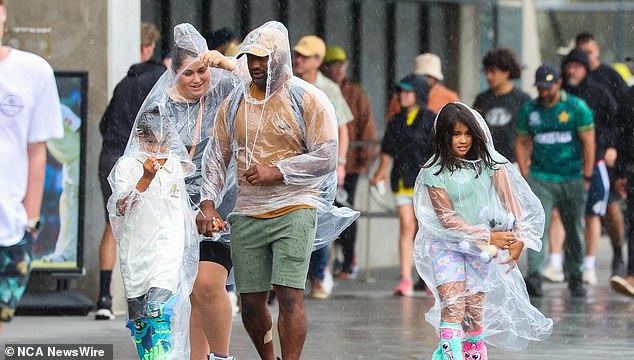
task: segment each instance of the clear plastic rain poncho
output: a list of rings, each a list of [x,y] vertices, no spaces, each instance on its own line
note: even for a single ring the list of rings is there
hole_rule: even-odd
[[[517,351],[524,349],[530,340],[543,340],[551,334],[553,322],[531,305],[522,275],[515,264],[500,264],[509,258],[509,250],[497,249],[489,244],[490,232],[511,231],[518,241],[523,241],[525,247],[537,251],[541,249],[541,239],[544,229],[544,212],[540,202],[516,168],[495,150],[489,130],[481,115],[462,103],[462,110],[470,111],[486,138],[486,146],[492,159],[499,163],[490,168],[481,160],[461,160],[453,172],[444,167],[440,174],[440,159],[433,164],[428,164],[421,170],[416,181],[414,203],[419,228],[415,242],[415,261],[418,271],[433,293],[436,302],[426,315],[426,320],[438,329],[442,314],[454,319],[459,319],[467,304],[467,310],[462,321],[464,331],[483,328],[486,342],[503,349]],[[442,287],[444,302],[439,296],[438,285]],[[435,132],[442,109],[434,124]]]
[[[336,167],[338,146],[336,117],[332,105],[323,92],[293,75],[290,49],[287,30],[282,23],[271,21],[250,32],[244,40],[238,53],[238,65],[234,73],[240,82],[227,98],[218,112],[213,137],[203,163],[204,180],[202,196],[217,203],[223,198],[222,191],[228,178],[235,176],[238,192],[234,213],[249,216],[256,216],[295,206],[308,206],[317,208],[318,222],[315,249],[334,239],[359,216],[358,212],[345,208],[337,208],[332,205],[337,187]],[[254,165],[276,166],[283,175],[283,184],[259,186],[250,184],[245,178],[244,173]],[[266,69],[257,69],[250,74],[246,54],[268,58]],[[233,160],[237,164],[236,168],[227,170],[227,164]]]
[[[151,90],[138,114],[123,157],[119,159],[109,177],[113,193],[107,205],[114,234],[119,246],[120,263],[129,304],[129,319],[133,322],[140,316],[148,318],[151,326],[155,312],[150,307],[157,305],[165,307],[159,315],[168,317],[171,331],[170,340],[146,339],[140,343],[148,348],[148,341],[169,341],[172,359],[189,359],[189,321],[190,307],[189,298],[197,272],[200,236],[196,228],[195,217],[200,199],[201,168],[202,156],[210,134],[218,107],[233,87],[230,72],[218,69],[209,69],[197,60],[207,48],[205,39],[190,24],[181,24],[174,28],[174,50],[173,68],[166,71]],[[137,184],[144,174],[144,164],[150,156],[159,160],[158,171],[144,192],[137,190]],[[129,299],[140,298],[145,300],[141,310]],[[229,192],[224,198],[229,202],[236,197]],[[133,336],[143,336],[132,328]],[[228,181],[228,190],[233,182]]]

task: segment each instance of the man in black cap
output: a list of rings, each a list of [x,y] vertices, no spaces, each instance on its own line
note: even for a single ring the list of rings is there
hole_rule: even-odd
[[[563,87],[568,93],[579,97],[585,101],[593,112],[595,123],[595,137],[596,143],[595,164],[588,194],[586,209],[586,226],[585,230],[586,244],[586,255],[584,259],[583,281],[591,285],[597,285],[597,278],[594,264],[596,256],[597,244],[601,234],[601,223],[600,218],[607,213],[608,227],[614,253],[612,264],[612,275],[624,273],[624,266],[622,251],[624,230],[620,206],[612,201],[616,199],[611,188],[612,172],[609,170],[614,168],[617,156],[614,142],[617,134],[619,125],[616,118],[617,106],[616,101],[607,88],[589,78],[590,68],[590,61],[581,48],[575,48],[563,59],[562,68],[564,72],[564,83]],[[551,240],[554,252],[557,245]]]
[[[589,71],[589,78],[596,82],[601,84],[607,88],[619,104],[627,96],[628,88],[627,84],[619,74],[613,69],[611,67],[601,63],[600,54],[600,49],[598,44],[591,33],[583,32],[577,35],[575,41],[575,45],[582,50],[588,56],[590,73]]]
[[[634,154],[631,150],[634,137],[634,101],[630,100],[621,104],[619,108],[618,118],[623,125],[620,129],[619,135],[616,142],[616,147],[619,151],[619,155],[617,159],[616,172],[615,191],[626,197],[627,201],[626,212],[626,217],[629,221],[630,225],[627,236],[628,240],[628,264],[624,275],[619,274],[615,274],[610,280],[611,287],[618,292],[634,298],[634,225],[634,184]],[[629,99],[634,99],[634,87],[631,87],[627,95]]]
[[[521,172],[544,207],[546,218],[546,225],[550,223],[551,214],[554,207],[559,208],[566,232],[565,270],[568,274],[569,288],[572,296],[579,297],[585,296],[582,280],[582,263],[584,251],[583,230],[581,220],[584,210],[586,193],[592,175],[595,147],[593,114],[585,102],[561,89],[561,77],[558,69],[549,65],[542,65],[537,69],[535,77],[539,94],[538,98],[525,103],[520,110],[515,146],[516,158]],[[542,248],[540,252],[528,251],[528,271],[526,279],[527,290],[531,296],[539,297],[543,296],[541,285],[544,261],[548,252],[548,232],[542,236]]]

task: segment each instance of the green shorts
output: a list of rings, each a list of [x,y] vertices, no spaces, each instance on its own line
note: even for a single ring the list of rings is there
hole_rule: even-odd
[[[17,244],[7,247],[0,247],[0,320],[5,322],[10,321],[14,313],[18,303],[25,291],[30,273],[31,268],[30,233],[26,233],[24,238]]]
[[[316,209],[299,209],[275,218],[264,219],[242,216],[234,216],[230,218],[231,228],[231,257],[233,262],[236,288],[239,293],[251,293],[269,291],[275,285],[298,289],[304,289],[316,231]]]

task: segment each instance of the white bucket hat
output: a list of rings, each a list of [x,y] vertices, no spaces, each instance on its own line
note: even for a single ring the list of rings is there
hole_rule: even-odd
[[[431,53],[425,53],[416,57],[415,64],[415,68],[414,72],[419,75],[425,75],[433,77],[440,81],[444,79],[441,69],[441,62],[440,58],[436,55]]]

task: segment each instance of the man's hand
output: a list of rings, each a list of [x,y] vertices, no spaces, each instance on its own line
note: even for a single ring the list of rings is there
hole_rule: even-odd
[[[260,165],[253,165],[244,173],[244,177],[248,183],[254,186],[258,186],[275,185],[283,183],[283,176],[280,170],[276,167]]]
[[[615,180],[615,191],[619,194],[621,198],[626,199],[627,197],[626,184],[627,186],[627,179],[625,178],[619,178]]]
[[[209,67],[213,67],[227,70],[232,71],[238,66],[236,61],[225,56],[216,50],[207,50],[201,55],[200,59],[203,64]]]
[[[614,167],[617,159],[617,152],[615,148],[609,147],[611,148],[606,149],[606,151],[604,157],[605,162],[607,167],[611,168]]]
[[[196,223],[199,233],[205,236],[210,237],[215,233],[223,231],[226,231],[226,222],[222,218],[215,208],[213,202],[209,200],[206,200],[200,203],[200,210],[196,217]]]

